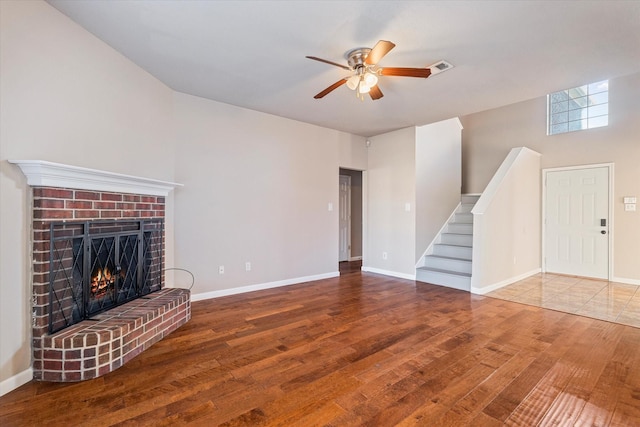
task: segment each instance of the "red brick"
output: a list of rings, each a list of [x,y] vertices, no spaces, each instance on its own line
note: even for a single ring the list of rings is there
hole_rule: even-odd
[[[118,218],[122,217],[122,212],[118,211],[101,211],[100,214],[100,218]]]
[[[96,353],[96,348],[94,347],[90,347],[88,348],[84,348],[83,352],[84,356],[84,358],[91,358],[95,357]]]
[[[58,370],[58,371],[62,369],[62,361],[54,360],[47,360],[45,359],[43,363],[43,369],[51,371],[52,370]]]
[[[106,365],[99,368],[98,369],[98,376],[101,376],[111,372],[111,368],[110,365]]]
[[[116,209],[116,203],[114,202],[93,202],[94,209],[100,209],[104,210],[105,209],[109,209],[111,210]]]
[[[151,206],[153,205],[146,203],[136,203],[135,205],[135,209],[140,210],[151,210]]]
[[[123,196],[123,201],[128,202],[140,202],[141,198],[139,195],[125,194]]]
[[[62,372],[57,372],[46,371],[42,372],[42,376],[41,379],[45,381],[57,382],[61,382],[63,379]]]
[[[65,370],[64,375],[64,380],[67,381],[74,382],[81,381],[82,379],[82,373],[78,371],[73,371],[73,372]]]
[[[122,194],[108,193],[102,193],[101,196],[101,200],[116,201],[122,201],[123,196]]]
[[[92,209],[93,202],[89,201],[81,201],[67,200],[65,203],[67,209]]]
[[[154,212],[152,211],[140,211],[140,217],[149,218],[154,217]]]
[[[36,219],[68,219],[73,218],[73,211],[69,210],[45,210],[33,209],[33,217]]]
[[[63,209],[65,206],[65,200],[61,199],[34,199],[33,204],[33,208],[54,209]]]
[[[89,359],[85,359],[83,363],[83,367],[86,369],[88,369],[96,367],[96,360],[95,358],[91,358]]]
[[[39,197],[48,198],[69,199],[73,198],[73,191],[71,190],[54,188],[44,187],[36,187],[33,192],[34,198]]]
[[[96,192],[88,191],[75,191],[75,199],[78,200],[99,200],[100,198],[100,193]]]
[[[117,203],[116,205],[116,209],[123,210],[134,210],[136,204],[134,203]]]
[[[73,360],[75,361],[65,361],[63,365],[65,371],[77,371],[81,369],[81,361],[77,360]]]
[[[126,210],[122,212],[123,217],[130,218],[135,218],[140,217],[140,211],[134,210]]]
[[[78,210],[74,212],[74,215],[76,219],[89,219],[98,218],[99,216],[99,211],[97,210]]]

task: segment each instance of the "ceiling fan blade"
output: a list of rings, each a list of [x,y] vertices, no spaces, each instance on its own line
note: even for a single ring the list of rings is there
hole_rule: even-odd
[[[413,68],[391,67],[386,67],[379,70],[382,76],[392,76],[415,77],[426,78],[430,76],[431,72],[430,68]]]
[[[389,41],[380,40],[373,48],[369,53],[365,59],[365,63],[369,65],[374,65],[378,63],[389,51],[395,47],[395,44]]]
[[[372,100],[376,100],[381,98],[384,96],[383,94],[377,85],[374,86],[370,88],[369,94]]]
[[[328,64],[336,66],[342,68],[346,70],[350,70],[351,69],[347,66],[340,64],[327,60],[320,58],[312,56],[306,56],[306,58],[314,60]]]
[[[341,86],[347,82],[347,79],[341,79],[335,83],[325,89],[316,95],[315,94],[314,99],[320,99],[322,98],[337,88]]]

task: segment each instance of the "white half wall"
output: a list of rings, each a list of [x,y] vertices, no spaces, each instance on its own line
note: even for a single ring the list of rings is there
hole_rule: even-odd
[[[416,128],[416,230],[415,247],[416,263],[420,259],[460,201],[462,178],[461,153],[462,125],[457,117],[443,121]]]
[[[509,284],[540,271],[541,263],[541,189],[540,154],[524,147],[512,149],[487,186],[472,211],[474,216],[473,229],[473,256],[471,286],[471,292],[481,294]]]

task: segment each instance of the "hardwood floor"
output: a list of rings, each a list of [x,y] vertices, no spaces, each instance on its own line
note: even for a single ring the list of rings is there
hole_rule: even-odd
[[[100,378],[76,384],[29,383],[0,398],[0,426],[201,425],[366,426],[419,425],[423,426],[566,425],[605,426],[640,425],[640,329],[426,284],[365,273],[353,273],[326,280],[192,303],[192,321],[118,370]]]

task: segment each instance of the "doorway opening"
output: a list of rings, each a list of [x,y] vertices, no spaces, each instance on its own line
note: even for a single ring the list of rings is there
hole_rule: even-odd
[[[338,259],[340,263],[357,262],[361,262],[363,254],[363,186],[362,171],[339,168],[339,249]]]

